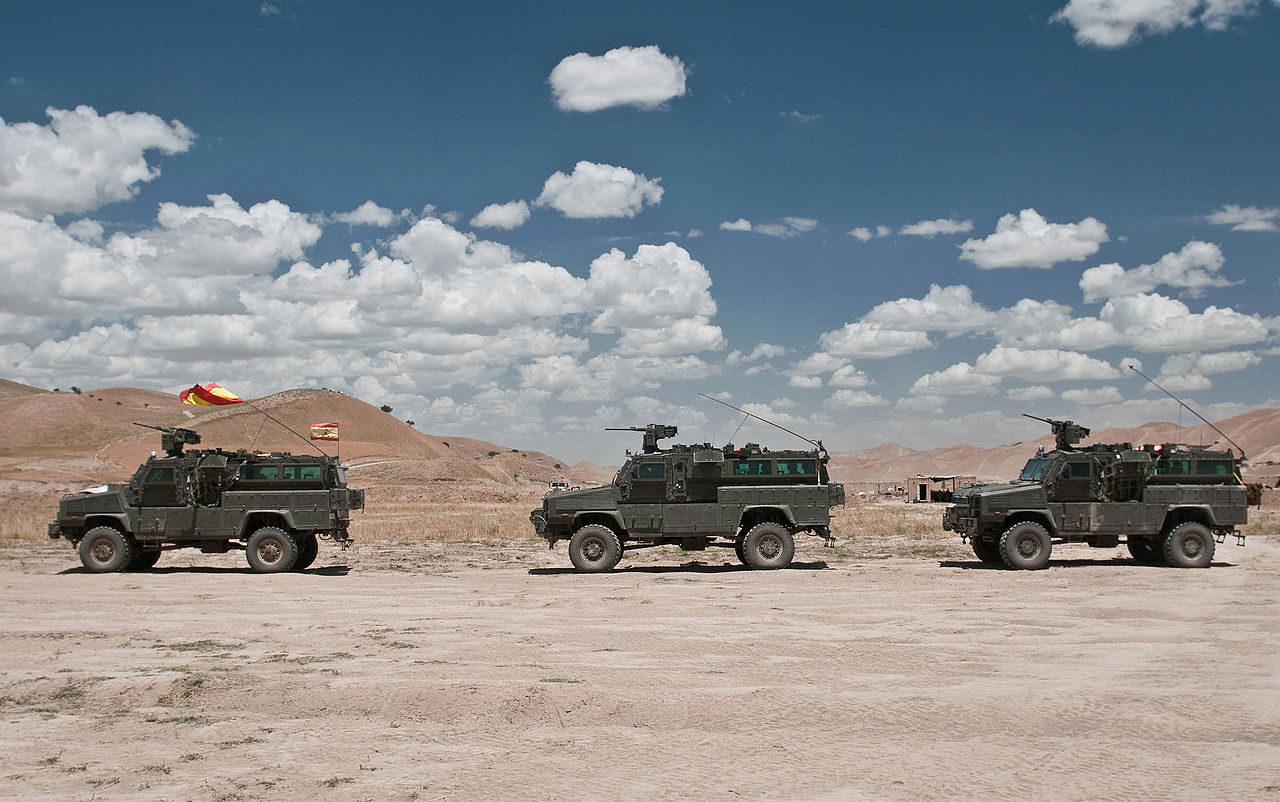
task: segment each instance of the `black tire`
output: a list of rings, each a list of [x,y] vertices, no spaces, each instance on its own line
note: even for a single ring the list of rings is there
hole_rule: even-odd
[[[1002,561],[1010,568],[1020,570],[1040,570],[1047,567],[1052,549],[1051,539],[1046,529],[1040,524],[1028,521],[1012,524],[1002,535],[999,542],[999,550]]]
[[[747,561],[744,549],[745,539],[745,533],[740,533],[735,537],[734,546],[735,553],[738,559],[742,564],[746,565]]]
[[[257,529],[250,537],[247,543],[246,554],[248,563],[254,572],[265,573],[276,573],[289,571],[297,560],[299,549],[297,543],[292,535],[278,527],[268,526]]]
[[[1126,545],[1129,552],[1135,561],[1146,564],[1158,564],[1164,562],[1162,545],[1160,541],[1144,538],[1129,536]]]
[[[1165,563],[1171,567],[1188,568],[1207,568],[1211,564],[1215,547],[1215,541],[1209,529],[1200,523],[1192,522],[1185,522],[1173,528],[1165,537],[1163,543],[1163,552]]]
[[[789,566],[794,556],[794,541],[790,530],[781,524],[770,522],[765,522],[752,527],[745,536],[742,548],[744,563],[753,569],[780,569]]]
[[[999,544],[987,541],[977,536],[970,537],[970,544],[975,555],[984,563],[1000,563],[1003,561],[1001,556]]]
[[[621,541],[616,533],[606,526],[598,524],[588,524],[577,529],[571,537],[568,548],[571,561],[577,570],[584,572],[607,572],[613,569],[621,559],[622,551]]]
[[[83,566],[90,572],[100,573],[124,571],[129,566],[133,555],[131,539],[115,528],[108,526],[98,526],[89,530],[80,541],[78,552]]]
[[[160,549],[144,550],[135,542],[130,544],[133,551],[127,570],[132,571],[141,571],[150,569],[156,565],[162,553]]]
[[[301,534],[297,540],[298,544],[298,555],[291,570],[296,571],[301,571],[311,566],[314,562],[318,555],[319,545],[316,536],[312,533]]]

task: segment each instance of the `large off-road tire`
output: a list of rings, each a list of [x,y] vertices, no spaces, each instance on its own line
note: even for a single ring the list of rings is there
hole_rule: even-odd
[[[568,549],[571,561],[577,570],[584,572],[607,572],[614,568],[621,558],[622,552],[621,542],[617,534],[606,526],[598,524],[588,524],[577,529],[570,539]]]
[[[1126,545],[1129,552],[1135,561],[1146,564],[1158,564],[1164,562],[1163,550],[1161,541],[1148,538],[1140,538],[1128,536]]]
[[[794,542],[790,530],[781,524],[770,522],[765,522],[752,527],[745,536],[742,548],[744,563],[752,569],[780,569],[789,566],[794,556]]]
[[[98,526],[89,530],[79,542],[79,555],[83,566],[90,572],[117,572],[125,570],[129,566],[133,552],[131,539],[115,528],[108,526]]]
[[[132,571],[141,571],[150,569],[156,565],[162,553],[160,549],[144,550],[135,542],[130,544],[133,551],[127,570]]]
[[[272,526],[258,528],[250,537],[247,543],[246,554],[248,563],[255,572],[264,573],[276,573],[288,571],[297,560],[299,549],[293,536],[280,528]]]
[[[999,550],[1001,559],[1009,568],[1023,570],[1039,570],[1047,567],[1051,553],[1052,543],[1047,530],[1040,524],[1028,521],[1012,524],[1002,535],[999,542]]]
[[[1165,537],[1163,543],[1163,552],[1165,563],[1171,567],[1190,568],[1207,568],[1211,564],[1215,547],[1215,541],[1209,529],[1200,523],[1192,522],[1185,522],[1173,528]]]
[[[974,553],[981,562],[988,563],[1001,563],[1002,559],[999,544],[985,540],[977,536],[970,537],[970,544]]]
[[[318,555],[319,543],[314,533],[305,533],[297,538],[298,548],[298,555],[291,570],[296,571],[302,571],[313,564]]]
[[[744,548],[746,534],[745,532],[741,532],[735,537],[734,546],[735,553],[738,559],[742,564],[746,565],[747,561]]]

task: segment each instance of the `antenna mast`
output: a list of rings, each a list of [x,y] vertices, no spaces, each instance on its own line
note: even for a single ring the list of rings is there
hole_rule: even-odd
[[[1193,414],[1239,450],[1241,462],[1247,458],[1244,449],[1222,431],[1214,424],[1205,418],[1192,408],[1140,371],[1131,363],[1128,367],[1167,395]]]
[[[817,447],[824,454],[828,453],[820,440],[815,441],[773,422],[756,415],[733,405],[700,392],[699,391],[698,395],[735,410],[781,430]]]

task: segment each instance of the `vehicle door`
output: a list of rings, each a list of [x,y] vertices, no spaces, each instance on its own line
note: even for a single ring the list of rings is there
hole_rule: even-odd
[[[152,465],[143,475],[141,485],[139,519],[135,536],[144,540],[179,539],[190,535],[194,520],[194,509],[186,500],[186,473],[178,463],[158,463]]]

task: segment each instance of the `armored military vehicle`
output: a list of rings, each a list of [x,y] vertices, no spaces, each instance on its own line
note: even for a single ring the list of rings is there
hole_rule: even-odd
[[[183,450],[184,445],[198,445],[201,435],[189,429],[152,427],[162,432],[163,456],[152,455],[126,484],[106,485],[62,497],[55,521],[48,526],[49,538],[64,538],[77,548],[84,568],[94,572],[142,570],[155,566],[163,550],[193,546],[206,553],[224,553],[232,549],[244,549],[251,569],[266,574],[310,567],[318,554],[318,539],[331,539],[345,549],[351,542],[348,530],[350,511],[364,508],[364,491],[347,488],[344,468],[332,457],[220,450]]]
[[[1047,567],[1053,543],[1082,542],[1097,548],[1115,548],[1123,537],[1130,554],[1138,561],[1181,567],[1209,567],[1217,543],[1233,533],[1242,546],[1245,537],[1235,528],[1247,522],[1248,491],[1240,476],[1240,461],[1231,450],[1220,451],[1175,444],[1135,447],[1129,443],[1076,446],[1091,430],[1073,422],[1037,418],[1050,424],[1056,440],[1054,450],[1030,457],[1016,481],[1004,484],[969,485],[956,490],[943,515],[943,529],[960,533],[980,560],[1019,569],[1041,569]]]
[[[678,545],[689,551],[732,546],[741,562],[754,569],[786,568],[794,558],[794,535],[805,531],[830,541],[830,507],[845,503],[844,486],[829,482],[826,449],[771,451],[749,442],[746,446],[677,445],[661,450],[659,440],[676,436],[677,426],[653,424],[628,429],[644,433],[642,453],[630,455],[611,483],[598,487],[550,491],[530,516],[535,529],[553,549],[558,540],[568,540],[569,559],[580,572],[605,572],[617,565],[624,551],[667,544]]]

